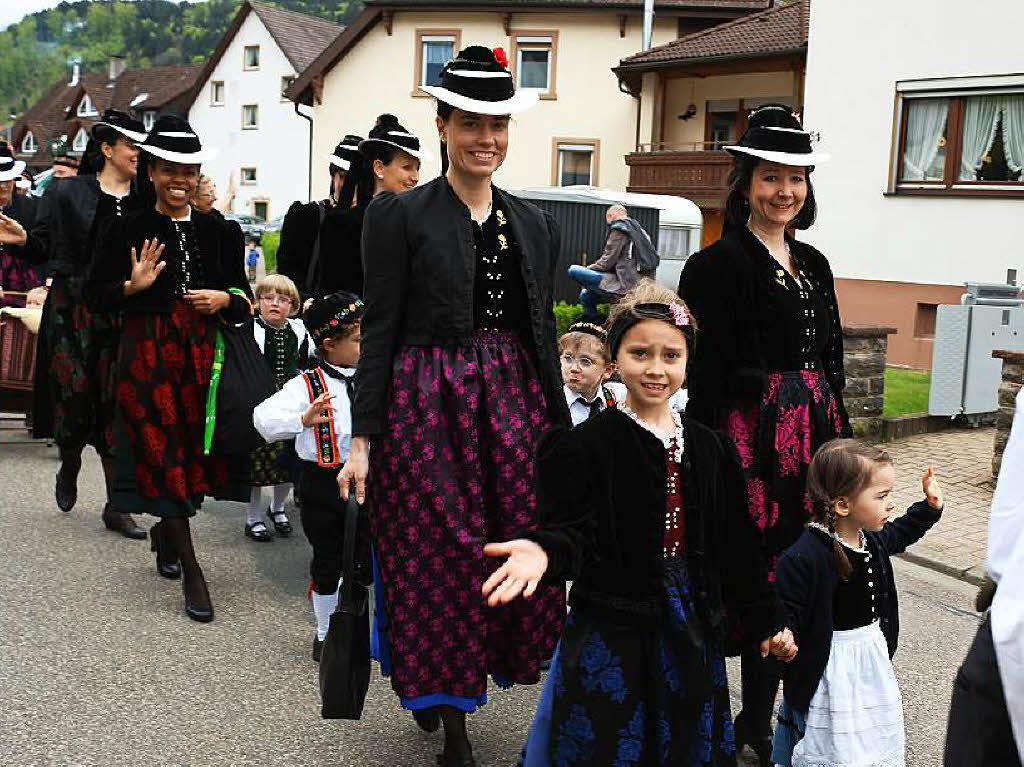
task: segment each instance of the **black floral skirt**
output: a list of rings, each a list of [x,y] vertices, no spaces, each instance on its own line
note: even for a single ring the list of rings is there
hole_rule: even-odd
[[[204,455],[205,404],[216,339],[216,319],[198,313],[183,300],[177,300],[168,314],[129,315],[126,319],[118,363],[117,401],[118,411],[117,474],[114,497],[116,507],[163,516],[192,516],[204,497],[227,483],[226,460]]]
[[[59,446],[66,449],[79,449],[91,444],[101,455],[110,455],[113,443],[113,424],[116,406],[115,388],[117,355],[122,328],[121,317],[116,314],[90,312],[67,277],[55,277],[49,294],[41,332],[42,342],[41,347],[50,360],[46,378],[36,380],[36,386],[49,386],[48,399],[52,412],[52,436]],[[36,436],[51,436],[41,424],[42,433]]]
[[[725,663],[719,643],[705,633],[704,621],[695,608],[684,557],[666,560],[664,582],[665,615],[661,627],[639,631],[636,625],[618,624],[574,609],[570,614],[550,670],[521,762],[526,767],[664,765],[695,767],[735,765],[735,748]]]

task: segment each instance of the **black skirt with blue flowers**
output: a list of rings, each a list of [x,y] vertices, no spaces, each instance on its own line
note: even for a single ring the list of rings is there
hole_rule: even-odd
[[[726,671],[720,642],[713,638],[695,607],[684,557],[674,557],[665,561],[665,617],[659,629],[645,631],[634,625],[619,624],[573,609],[553,661],[521,761],[525,767],[668,765],[691,767],[735,765],[735,748]]]

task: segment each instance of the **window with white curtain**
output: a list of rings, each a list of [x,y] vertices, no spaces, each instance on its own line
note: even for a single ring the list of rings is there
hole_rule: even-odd
[[[88,134],[84,128],[80,128],[78,132],[77,132],[73,141],[72,150],[78,152],[84,152],[87,147],[89,138]]]
[[[83,96],[77,107],[77,116],[96,116],[97,111],[89,95],[86,92]]]
[[[33,133],[30,131],[25,134],[21,143],[21,152],[25,154],[33,154],[37,151],[38,147],[36,140]]]
[[[980,91],[952,91],[947,94],[904,94],[901,102],[896,191],[959,193],[1024,193],[1024,87],[1019,90],[991,89]]]
[[[455,35],[421,35],[421,78],[420,85],[435,86],[440,84],[441,78],[441,72],[445,64],[455,56]]]

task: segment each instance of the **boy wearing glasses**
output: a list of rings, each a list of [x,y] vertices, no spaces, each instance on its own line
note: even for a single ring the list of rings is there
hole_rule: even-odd
[[[569,327],[568,331],[559,339],[560,361],[564,392],[574,427],[624,398],[626,388],[620,383],[607,383],[614,371],[607,343],[606,333],[600,326],[587,322],[577,322]]]
[[[254,292],[258,311],[253,328],[255,339],[276,379],[278,389],[306,367],[311,350],[310,336],[301,320],[294,317],[300,307],[299,291],[293,281],[284,275],[271,274],[258,281]],[[255,542],[270,542],[272,535],[263,517],[264,510],[278,535],[286,537],[292,533],[292,526],[284,509],[285,502],[292,487],[292,471],[294,467],[294,450],[290,440],[271,442],[256,449],[251,455],[251,481],[252,487],[244,534]],[[272,497],[269,507],[264,505],[263,487],[271,487]]]

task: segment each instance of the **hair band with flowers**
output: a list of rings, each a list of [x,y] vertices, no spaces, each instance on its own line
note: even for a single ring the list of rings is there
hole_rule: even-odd
[[[364,307],[364,303],[360,300],[356,300],[334,314],[332,318],[326,321],[315,331],[314,335],[323,336],[338,329],[341,324],[349,317],[356,312]]]
[[[679,327],[685,327],[690,325],[690,317],[685,307],[677,303],[671,303],[669,306],[669,310],[673,318],[675,325]]]
[[[507,55],[503,47],[497,47],[492,50],[496,61],[503,69],[508,69],[509,63]]]
[[[583,332],[595,335],[602,339],[606,339],[607,335],[606,330],[602,327],[593,323],[580,321],[570,325],[567,332]]]

